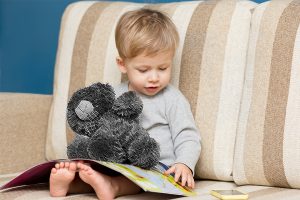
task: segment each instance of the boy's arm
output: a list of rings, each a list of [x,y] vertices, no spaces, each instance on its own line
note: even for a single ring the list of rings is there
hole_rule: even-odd
[[[168,109],[168,118],[172,136],[174,146],[174,150],[176,158],[175,163],[182,163],[186,165],[191,169],[194,175],[194,169],[200,155],[201,147],[200,139],[200,134],[195,124],[193,116],[190,107],[190,105],[183,95],[179,95],[176,100],[172,102]]]

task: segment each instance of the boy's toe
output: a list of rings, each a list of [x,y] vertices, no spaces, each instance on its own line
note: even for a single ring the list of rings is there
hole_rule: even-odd
[[[64,162],[60,162],[59,165],[60,168],[64,168],[65,164]]]
[[[60,167],[60,163],[56,163],[55,166],[56,169],[59,169]]]
[[[52,168],[51,173],[54,174],[58,171],[57,170],[56,168]]]
[[[76,163],[72,162],[71,162],[69,165],[69,170],[74,171],[76,171],[76,166],[77,168]]]

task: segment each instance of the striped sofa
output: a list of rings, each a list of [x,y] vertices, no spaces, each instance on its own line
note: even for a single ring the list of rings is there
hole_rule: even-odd
[[[300,200],[300,194],[300,25],[300,0],[273,0],[259,4],[244,0],[210,0],[205,1],[178,2],[159,4],[143,4],[124,2],[106,2],[86,1],[73,3],[67,7],[62,17],[59,41],[56,60],[53,95],[6,93],[0,95],[1,108],[0,123],[0,150],[1,154],[0,171],[0,184],[3,184],[30,166],[48,160],[66,157],[66,146],[74,136],[65,121],[67,102],[71,94],[77,89],[98,81],[107,82],[115,86],[124,79],[118,70],[115,61],[117,53],[114,41],[114,28],[119,17],[128,10],[145,7],[161,10],[172,18],[178,29],[180,37],[179,47],[176,53],[172,70],[172,84],[179,88],[189,101],[197,124],[201,132],[202,142],[202,151],[195,170],[197,197],[183,197],[153,193],[147,193],[121,197],[117,199],[194,199],[211,200],[216,199],[208,194],[211,189],[237,189],[249,194],[249,200]],[[0,192],[0,199],[54,199],[49,196],[48,185],[41,184]],[[59,199],[96,199],[95,194],[78,194]]]

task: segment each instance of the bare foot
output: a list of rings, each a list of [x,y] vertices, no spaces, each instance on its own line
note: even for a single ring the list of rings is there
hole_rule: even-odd
[[[117,184],[114,184],[113,178],[96,171],[88,165],[80,162],[76,164],[79,170],[79,175],[81,179],[92,187],[96,193],[98,199],[105,200],[111,200],[115,198],[117,196],[118,192],[118,188]]]
[[[56,163],[54,168],[52,168],[50,176],[50,182],[49,180],[50,186],[50,195],[54,197],[57,197],[66,196],[67,192],[68,192],[70,183],[74,180],[76,171],[76,167],[77,167],[75,162],[59,162],[61,163]]]

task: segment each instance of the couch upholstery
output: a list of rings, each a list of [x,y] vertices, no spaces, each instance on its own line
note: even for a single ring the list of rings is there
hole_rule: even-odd
[[[189,100],[197,125],[201,131],[202,143],[202,153],[195,169],[197,197],[183,197],[151,193],[145,193],[117,198],[120,199],[173,199],[173,198],[210,200],[215,198],[209,195],[210,189],[230,189],[235,188],[248,193],[251,200],[270,199],[274,200],[289,199],[300,199],[300,93],[300,0],[274,0],[257,5],[249,1],[226,0],[182,2],[161,4],[140,4],[124,2],[102,2],[88,1],[73,3],[65,10],[61,24],[59,43],[56,60],[53,95],[19,94],[1,93],[0,98],[1,106],[0,127],[3,132],[0,136],[1,159],[0,170],[0,185],[27,168],[42,161],[66,157],[66,146],[73,136],[65,121],[67,100],[75,90],[97,81],[108,82],[115,85],[125,79],[118,70],[115,63],[117,53],[114,43],[114,27],[121,14],[129,10],[141,7],[148,7],[163,11],[172,18],[179,31],[180,43],[174,59],[172,79],[172,84],[179,88]],[[47,184],[24,187],[0,193],[0,199],[50,199]],[[61,199],[97,199],[94,194],[70,195]]]
[[[248,53],[248,62],[245,80],[245,85],[240,114],[239,127],[237,134],[236,153],[234,165],[234,179],[237,184],[251,184],[270,185],[274,186],[300,188],[300,167],[300,153],[299,149],[300,141],[300,118],[299,95],[300,45],[299,41],[300,31],[299,27],[300,19],[300,10],[299,1],[283,1],[279,3],[266,3],[257,8],[253,14]]]

